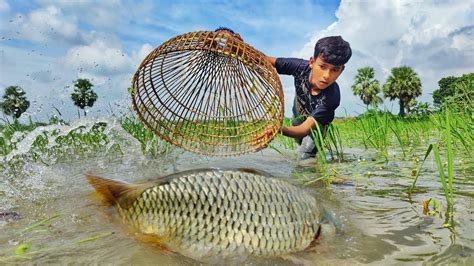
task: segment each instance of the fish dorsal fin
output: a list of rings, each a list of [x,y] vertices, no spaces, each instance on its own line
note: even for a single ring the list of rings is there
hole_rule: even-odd
[[[136,185],[124,182],[87,174],[86,177],[91,185],[95,188],[96,192],[103,198],[105,202],[111,205],[115,205],[117,204],[124,209],[128,209],[133,203],[141,193],[149,186],[143,185]]]
[[[261,170],[259,170],[251,168],[238,168],[237,170],[248,173],[260,175],[268,177],[274,177],[269,173],[268,172]]]
[[[200,168],[196,169],[191,169],[178,172],[169,174],[164,176],[161,176],[149,179],[146,181],[150,184],[157,185],[159,186],[169,184],[172,180],[194,174],[199,174],[205,172],[218,171],[222,171],[222,169],[216,168]]]
[[[274,177],[273,175],[267,172],[260,170],[249,168],[200,168],[196,169],[192,169],[174,173],[167,175],[153,178],[147,180],[149,184],[158,185],[158,186],[165,185],[169,183],[174,179],[186,176],[193,174],[201,174],[207,172],[214,172],[237,171],[269,177]]]

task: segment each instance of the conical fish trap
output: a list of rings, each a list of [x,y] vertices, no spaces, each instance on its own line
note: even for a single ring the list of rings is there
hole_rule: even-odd
[[[189,33],[172,38],[151,52],[142,62],[133,79],[133,106],[140,119],[159,136],[174,145],[201,154],[223,156],[242,154],[262,149],[279,131],[283,117],[283,92],[278,75],[263,54],[228,32],[201,31]],[[265,130],[272,130],[273,135],[263,139]]]

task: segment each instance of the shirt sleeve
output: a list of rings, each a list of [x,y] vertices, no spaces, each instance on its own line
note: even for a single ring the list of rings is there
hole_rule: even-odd
[[[277,71],[279,74],[292,75],[294,76],[297,73],[306,65],[308,61],[303,59],[293,58],[277,58],[275,63],[275,67]]]

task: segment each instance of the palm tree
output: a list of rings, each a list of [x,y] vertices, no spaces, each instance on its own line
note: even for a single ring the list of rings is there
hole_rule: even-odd
[[[75,88],[71,95],[71,99],[72,99],[75,105],[84,110],[84,116],[86,116],[86,112],[85,110],[85,106],[92,107],[98,97],[96,93],[92,90],[93,84],[87,79],[77,79],[74,83]]]
[[[5,92],[3,96],[3,100],[0,104],[0,109],[7,115],[13,116],[14,120],[16,120],[29,108],[30,104],[25,95],[25,91],[19,86],[10,86],[5,89]]]
[[[357,70],[357,73],[355,77],[355,82],[352,86],[352,90],[354,95],[359,96],[366,106],[367,110],[369,105],[374,106],[374,107],[383,102],[382,98],[377,95],[381,90],[380,85],[378,80],[374,79],[374,69],[371,67],[365,67]]]
[[[410,111],[409,106],[409,102],[413,99],[421,95],[422,89],[422,85],[420,80],[416,72],[411,68],[407,66],[400,67],[391,69],[391,73],[383,87],[384,96],[390,98],[390,100],[399,99],[400,107],[399,115],[403,116]]]

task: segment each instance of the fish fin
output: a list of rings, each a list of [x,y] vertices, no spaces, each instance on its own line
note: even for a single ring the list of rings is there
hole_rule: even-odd
[[[218,168],[200,168],[198,169],[194,169],[186,170],[169,174],[164,176],[154,177],[156,178],[147,179],[148,183],[155,185],[159,185],[159,186],[168,184],[174,179],[186,176],[193,174],[198,174],[203,172],[214,171],[218,170],[216,171],[222,170]]]
[[[96,192],[103,198],[105,202],[111,205],[119,204],[122,208],[127,209],[131,206],[138,196],[142,193],[146,186],[140,185],[136,185],[120,181],[114,180],[92,175],[87,174],[86,177],[91,185],[95,188]]]
[[[310,250],[313,249],[316,245],[320,243],[321,234],[322,230],[322,226],[320,225],[319,224],[318,228],[317,232],[316,232],[312,241],[306,249],[306,250]]]
[[[254,174],[261,175],[269,177],[274,177],[271,174],[265,171],[261,170],[259,170],[251,168],[238,168],[237,170],[248,173]]]

